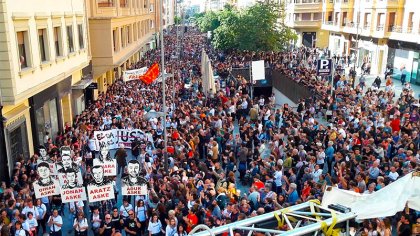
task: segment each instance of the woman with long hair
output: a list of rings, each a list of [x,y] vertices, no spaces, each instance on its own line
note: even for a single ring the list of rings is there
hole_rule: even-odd
[[[178,224],[178,229],[176,233],[175,232],[174,236],[187,236],[187,232],[186,232],[184,227],[181,223],[179,226]]]
[[[84,213],[83,212],[79,212],[76,219],[74,219],[73,227],[75,230],[75,236],[87,236],[88,231],[87,231],[89,226],[88,225],[88,221],[84,215]]]
[[[153,214],[149,222],[148,228],[149,234],[149,236],[161,236],[163,232],[164,234],[165,232],[163,229],[161,221],[159,219],[157,214]]]
[[[146,229],[147,223],[148,218],[147,207],[142,199],[141,199],[137,201],[137,203],[135,207],[136,216],[139,221],[141,224],[141,229],[140,227],[141,234],[145,234],[144,233]]]

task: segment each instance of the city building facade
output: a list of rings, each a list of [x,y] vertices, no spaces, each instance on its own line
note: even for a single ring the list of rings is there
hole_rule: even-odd
[[[160,21],[159,1],[151,0],[96,0],[94,1],[87,1],[87,9],[89,20],[89,33],[91,45],[93,77],[93,80],[98,84],[98,88],[94,92],[94,98],[100,92],[106,91],[107,87],[113,83],[116,79],[121,77],[123,71],[140,60],[144,52],[148,50],[156,47],[157,36],[156,33],[159,29]]]
[[[323,4],[322,0],[284,0],[285,5],[286,17],[285,21],[286,25],[294,29],[298,37],[295,43],[295,46],[299,47],[301,46],[312,47],[316,47],[323,48],[328,46],[328,41],[329,35],[327,31],[321,29],[322,21],[322,12]]]
[[[366,63],[370,64],[371,68],[370,74],[383,74],[388,66],[393,67],[396,79],[403,70],[409,73],[406,81],[420,83],[419,72],[419,65],[420,33],[419,29],[420,21],[420,10],[415,6],[419,2],[415,0],[323,0],[324,4],[322,14],[322,28],[329,31],[329,47],[332,54],[342,56],[350,56],[352,61],[356,61],[356,65],[360,67]]]
[[[3,158],[7,157],[8,170],[10,174],[15,162],[21,157],[28,157],[34,153],[37,145],[44,145],[50,138],[54,139],[58,132],[62,131],[66,122],[71,123],[74,115],[81,111],[85,99],[84,86],[80,87],[89,77],[89,65],[90,61],[87,22],[84,0],[45,0],[32,4],[25,0],[0,0],[0,61],[0,80],[1,100],[3,108],[3,122],[6,145],[6,155],[0,154]]]

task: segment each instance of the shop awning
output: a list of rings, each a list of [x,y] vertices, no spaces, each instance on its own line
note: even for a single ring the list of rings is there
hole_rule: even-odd
[[[77,82],[76,84],[72,85],[72,89],[77,89],[82,90],[84,89],[88,86],[93,82],[92,76],[88,76],[83,79]]]

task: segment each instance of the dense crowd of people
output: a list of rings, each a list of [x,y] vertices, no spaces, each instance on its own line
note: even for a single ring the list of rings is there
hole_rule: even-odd
[[[37,164],[40,152],[31,157],[24,157],[16,163],[10,187],[3,183],[1,187],[1,235],[36,235],[48,232],[52,235],[87,235],[89,231],[95,235],[151,235],[185,236],[199,223],[214,227],[255,216],[314,199],[321,199],[326,185],[334,186],[364,194],[372,194],[415,169],[419,163],[419,102],[408,86],[397,99],[391,82],[388,77],[386,87],[357,85],[340,71],[334,76],[332,87],[328,80],[316,76],[315,63],[320,51],[314,49],[302,48],[280,53],[233,52],[225,54],[209,47],[201,33],[194,28],[189,28],[182,41],[182,58],[174,60],[172,56],[176,54],[176,34],[174,29],[165,38],[166,72],[175,74],[175,89],[170,79],[166,82],[167,116],[145,119],[147,112],[163,111],[160,82],[146,85],[140,81],[124,82],[120,79],[98,95],[96,101],[64,128],[63,132],[45,140],[43,146],[53,160],[60,161],[60,147],[70,147],[73,160],[82,171],[85,184],[92,179],[92,163],[99,155],[99,148],[93,134],[94,130],[125,129],[142,129],[152,138],[134,142],[131,152],[122,147],[115,152],[119,173],[115,180],[124,174],[130,160],[138,159],[142,166],[142,174],[148,181],[149,195],[122,198],[122,204],[118,204],[119,186],[115,186],[115,199],[96,203],[78,202],[63,205],[59,195],[35,200],[32,184],[38,177]],[[312,98],[303,99],[295,110],[287,104],[277,105],[274,96],[250,98],[249,84],[241,79],[228,83],[223,89],[219,84],[217,93],[207,95],[202,92],[200,55],[203,47],[209,55],[218,74],[227,77],[231,68],[246,67],[251,60],[264,59],[267,66],[279,71],[318,94]],[[359,228],[359,235],[391,235],[393,230],[400,235],[411,235],[413,231],[419,232],[419,215],[407,208],[396,216],[365,221]],[[148,52],[131,69],[144,67],[160,61],[159,48]],[[73,228],[68,232],[60,231],[68,218]],[[163,126],[167,128],[168,148],[164,149]],[[248,235],[245,230],[235,230],[235,235]],[[169,156],[167,164],[163,162],[165,153]]]

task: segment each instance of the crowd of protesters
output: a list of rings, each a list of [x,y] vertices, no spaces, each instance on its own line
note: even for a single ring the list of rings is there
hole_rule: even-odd
[[[145,196],[124,197],[118,205],[119,187],[115,186],[115,199],[96,203],[78,202],[63,205],[59,195],[35,200],[31,183],[37,179],[37,154],[31,157],[23,157],[16,163],[10,186],[1,185],[1,235],[36,235],[48,232],[52,235],[122,235],[160,235],[175,236],[187,235],[198,223],[213,227],[259,215],[313,199],[321,199],[326,184],[364,194],[375,192],[415,169],[419,162],[419,124],[418,101],[408,86],[397,99],[391,84],[386,87],[357,85],[341,72],[334,75],[332,96],[330,82],[315,75],[314,64],[319,55],[318,50],[303,48],[284,53],[218,52],[207,46],[205,38],[194,28],[189,28],[182,41],[182,58],[174,60],[172,56],[176,54],[176,34],[174,29],[165,38],[166,72],[175,74],[175,89],[170,78],[166,84],[167,117],[157,117],[146,120],[144,114],[162,110],[161,83],[146,85],[139,81],[124,82],[120,79],[99,94],[95,102],[79,115],[58,134],[45,139],[43,145],[52,159],[60,161],[59,147],[66,146],[71,148],[74,161],[82,171],[85,184],[92,178],[92,159],[99,156],[99,148],[92,133],[96,130],[123,129],[142,129],[151,139],[134,141],[131,152],[122,147],[114,153],[122,176],[128,161],[136,159],[142,164],[142,173],[148,181],[149,194]],[[231,67],[246,67],[249,60],[264,59],[267,66],[284,73],[297,82],[317,92],[317,99],[309,98],[301,101],[296,110],[287,104],[277,105],[274,96],[250,98],[250,87],[242,78],[223,87],[219,85],[216,94],[206,95],[202,92],[200,55],[203,48],[207,51],[218,74],[227,78]],[[400,235],[408,235],[419,230],[419,217],[411,210],[407,209],[396,216],[366,221],[359,227],[360,235],[391,235],[393,230]],[[131,69],[147,66],[160,61],[159,49],[147,52]],[[62,232],[61,228],[68,218],[73,228],[68,232]],[[164,151],[163,124],[167,128],[168,148]],[[168,172],[165,171],[164,154],[168,154]],[[235,230],[235,235],[248,235],[245,230]],[[247,186],[242,192],[239,186]]]

